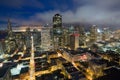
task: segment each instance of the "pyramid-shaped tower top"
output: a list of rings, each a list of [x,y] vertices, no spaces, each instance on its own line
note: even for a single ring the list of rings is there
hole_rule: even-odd
[[[12,31],[12,29],[10,19],[8,19],[8,23],[7,27],[8,31]]]

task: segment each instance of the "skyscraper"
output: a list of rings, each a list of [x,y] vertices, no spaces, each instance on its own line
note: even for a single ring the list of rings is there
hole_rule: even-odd
[[[53,28],[61,28],[62,26],[62,16],[59,14],[55,14],[53,17]]]
[[[70,37],[68,29],[64,28],[63,31],[63,42],[64,46],[68,47],[67,46],[69,45],[70,41]]]
[[[80,36],[79,37],[79,44],[80,46],[84,46],[86,44],[84,44],[86,40],[86,36],[85,33],[84,28],[85,27],[81,26],[77,25],[79,26],[75,26],[75,31],[77,31],[78,32]]]
[[[53,34],[54,36],[58,36],[58,37],[62,35],[62,16],[59,14],[55,14],[53,17]]]
[[[8,26],[7,27],[8,31],[12,31],[12,29],[10,19],[8,19]]]
[[[70,35],[70,48],[73,50],[77,49],[79,46],[79,34],[77,33],[72,33],[74,34]]]
[[[63,33],[62,22],[62,16],[59,14],[55,14],[53,17],[53,37],[52,35],[53,41],[54,49],[56,49],[60,47],[63,47],[63,37],[62,39],[63,35],[62,37]]]
[[[25,39],[26,43],[25,41],[26,47],[27,48],[31,48],[31,33],[30,28],[26,28],[25,37]]]
[[[35,47],[40,46],[41,33],[39,32],[37,28],[33,29],[33,30],[32,34],[34,38],[33,37],[34,41],[34,45]]]
[[[41,35],[41,47],[44,51],[48,51],[50,49],[51,45],[51,39],[50,32],[50,28],[46,27],[48,28],[42,28]]]
[[[8,38],[11,39],[14,37],[13,35],[11,23],[9,18],[8,20],[7,30],[8,32]]]
[[[102,35],[102,39],[103,41],[107,41],[111,39],[110,38],[111,34],[109,29],[108,28],[104,28],[103,31]]]
[[[90,41],[95,42],[97,39],[98,32],[97,31],[97,27],[98,26],[94,25],[90,28]]]
[[[4,49],[5,47],[4,44],[5,46],[4,42],[5,41],[0,41],[0,55],[4,54]]]

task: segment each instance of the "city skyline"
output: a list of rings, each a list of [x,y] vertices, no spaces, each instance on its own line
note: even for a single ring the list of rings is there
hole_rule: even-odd
[[[11,21],[8,19],[8,23],[7,28],[6,30],[1,30],[0,33],[0,80],[32,80],[115,80],[120,79],[120,30],[114,31],[112,31],[108,28],[103,28],[101,31],[97,25],[93,25],[90,27],[88,32],[85,31],[84,27],[79,25],[75,26],[76,25],[67,27],[69,26],[64,27],[62,22],[63,18],[64,17],[57,13],[52,17],[53,21],[52,20],[53,26],[45,25],[47,26],[27,26],[15,27],[16,29],[11,25]]]
[[[7,23],[7,19],[10,18],[13,24],[19,25],[20,24],[27,24],[25,25],[32,24],[43,24],[52,23],[52,18],[54,14],[59,13],[63,16],[63,23],[77,23],[90,24],[103,25],[101,26],[105,25],[105,26],[113,28],[114,27],[115,29],[119,28],[120,24],[119,25],[120,21],[119,17],[120,13],[120,9],[119,5],[120,1],[118,0],[89,0],[91,1],[87,0],[63,0],[65,1],[57,0],[48,1],[46,0],[29,0],[31,1],[25,0],[19,0],[21,1],[15,0],[10,0],[12,1],[6,0],[1,0],[0,3],[0,12],[1,10],[0,17],[0,27],[2,27],[2,25],[6,25]]]

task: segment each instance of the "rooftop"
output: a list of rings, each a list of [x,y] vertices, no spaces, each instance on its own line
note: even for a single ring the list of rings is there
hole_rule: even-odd
[[[0,68],[0,78],[4,77],[4,76],[7,72],[9,68],[10,67],[4,66]]]

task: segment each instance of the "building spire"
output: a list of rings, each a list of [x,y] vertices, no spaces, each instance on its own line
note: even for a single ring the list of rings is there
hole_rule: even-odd
[[[8,23],[7,27],[8,31],[12,31],[12,29],[10,19],[8,19]]]

